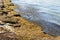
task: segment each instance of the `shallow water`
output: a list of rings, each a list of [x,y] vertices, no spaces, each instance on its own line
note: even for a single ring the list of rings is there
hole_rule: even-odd
[[[21,12],[21,14],[20,15],[25,18],[36,23],[38,23],[42,25],[44,29],[45,32],[52,35],[58,35],[59,37],[60,33],[60,30],[59,32],[60,28],[60,0],[32,0],[34,1],[30,0],[12,0],[12,4],[13,3],[19,7],[19,8],[16,9],[17,12]]]

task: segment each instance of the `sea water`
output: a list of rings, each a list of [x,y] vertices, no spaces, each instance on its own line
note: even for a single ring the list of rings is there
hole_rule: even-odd
[[[42,25],[43,29],[43,31],[47,33],[55,36],[59,36],[60,34],[60,0],[12,0],[12,4],[13,3],[17,6],[19,7],[14,11],[20,12],[21,14],[20,15],[26,19],[30,20],[31,21]]]

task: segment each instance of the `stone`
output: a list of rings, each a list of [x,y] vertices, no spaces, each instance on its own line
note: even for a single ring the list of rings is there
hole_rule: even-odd
[[[9,32],[4,32],[6,33],[0,33],[0,40],[18,40],[17,35],[13,33]]]

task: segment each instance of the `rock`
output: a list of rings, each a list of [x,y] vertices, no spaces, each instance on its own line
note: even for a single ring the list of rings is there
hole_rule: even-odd
[[[4,17],[0,16],[0,20],[6,23],[9,23],[14,24],[18,23],[18,19],[17,19],[13,17],[3,16]],[[2,17],[2,18],[1,19],[1,17]]]
[[[0,21],[0,25],[2,24],[6,24],[4,22]]]
[[[1,3],[4,1],[0,0],[0,6],[4,5]]]
[[[18,40],[18,38],[16,34],[9,32],[5,32],[7,33],[0,33],[0,40]]]
[[[16,14],[13,16],[20,17],[22,16],[20,14]]]
[[[21,24],[10,24],[10,26],[17,27],[21,27]]]
[[[18,13],[14,11],[8,12],[8,15],[6,16],[11,16],[18,15]]]

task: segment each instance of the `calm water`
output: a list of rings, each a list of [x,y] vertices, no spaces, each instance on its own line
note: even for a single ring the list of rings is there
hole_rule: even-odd
[[[19,8],[16,9],[17,12],[21,12],[21,16],[31,21],[42,24],[43,27],[45,32],[50,34],[53,35],[60,35],[60,30],[59,32],[60,28],[60,0],[12,0],[12,4],[13,3],[19,7]]]

